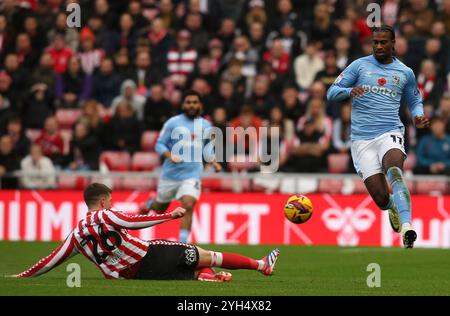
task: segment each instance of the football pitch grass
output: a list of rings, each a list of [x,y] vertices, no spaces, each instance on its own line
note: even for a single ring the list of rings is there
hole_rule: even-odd
[[[253,271],[234,271],[232,283],[221,284],[192,281],[151,281],[105,280],[99,270],[85,258],[79,255],[66,262],[51,272],[38,278],[24,279],[4,278],[9,274],[15,274],[24,270],[41,258],[49,254],[59,243],[0,242],[0,295],[80,295],[185,296],[286,296],[309,295],[450,295],[450,250],[442,250],[420,249],[406,250],[398,248],[356,248],[280,246],[281,255],[277,264],[275,274],[270,278]],[[270,246],[204,246],[202,248],[243,254],[256,258],[261,258],[274,248]],[[69,288],[66,284],[66,279],[70,272],[66,272],[67,265],[72,262],[79,263],[81,267],[81,288]],[[366,271],[370,263],[377,263],[381,269],[381,288],[368,288],[367,279],[374,270]]]

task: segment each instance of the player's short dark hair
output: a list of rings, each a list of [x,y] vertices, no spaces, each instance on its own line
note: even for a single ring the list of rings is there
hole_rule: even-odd
[[[188,97],[193,96],[197,96],[201,104],[202,103],[203,103],[201,95],[196,91],[194,90],[188,90],[184,92],[182,98],[182,103],[184,103]]]
[[[88,207],[94,206],[99,200],[102,197],[108,196],[113,192],[110,188],[103,184],[97,183],[92,183],[85,189],[84,194],[84,200]]]
[[[395,40],[396,38],[395,32],[393,28],[391,26],[387,25],[380,25],[382,26],[373,27],[372,30],[372,34],[378,32],[385,32],[390,33],[391,37],[391,40]]]

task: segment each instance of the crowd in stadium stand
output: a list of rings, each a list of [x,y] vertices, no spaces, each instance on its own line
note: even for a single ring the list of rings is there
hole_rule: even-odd
[[[182,92],[190,88],[200,93],[204,102],[204,115],[219,128],[243,126],[280,127],[281,147],[280,170],[290,172],[326,172],[337,168],[342,172],[354,172],[349,154],[349,143],[351,108],[350,103],[334,104],[326,101],[326,92],[342,70],[357,58],[371,53],[371,31],[366,22],[368,1],[324,0],[148,0],[113,1],[101,0],[3,0],[0,5],[0,150],[0,174],[3,188],[17,186],[17,180],[6,175],[15,170],[53,169],[72,170],[98,170],[104,152],[128,152],[131,158],[142,152],[151,153],[157,133],[168,118],[179,113]],[[431,130],[415,131],[404,103],[400,113],[406,129],[408,151],[417,158],[409,168],[420,174],[450,174],[450,0],[380,0],[383,22],[393,26],[397,32],[396,56],[414,70],[424,101],[426,115],[433,118]],[[81,28],[68,28],[66,5],[73,2],[81,5]],[[35,184],[31,177],[21,183],[26,187],[50,188],[55,186],[54,178]]]

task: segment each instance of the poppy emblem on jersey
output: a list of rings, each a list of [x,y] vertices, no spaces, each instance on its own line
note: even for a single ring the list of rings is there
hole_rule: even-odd
[[[394,75],[392,79],[393,80],[393,84],[394,84],[399,87],[400,87],[401,81],[400,77],[398,75]]]
[[[382,86],[386,85],[387,82],[385,78],[379,78],[378,81],[378,85],[381,86]]]

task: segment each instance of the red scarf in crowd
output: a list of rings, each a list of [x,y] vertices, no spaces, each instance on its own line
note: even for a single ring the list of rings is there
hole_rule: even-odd
[[[418,88],[421,93],[424,100],[426,99],[431,92],[434,86],[435,82],[435,76],[427,77],[424,76],[426,75],[420,74],[418,77]]]

